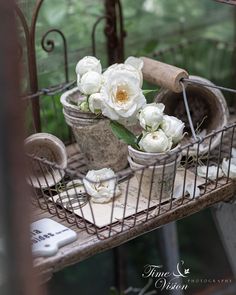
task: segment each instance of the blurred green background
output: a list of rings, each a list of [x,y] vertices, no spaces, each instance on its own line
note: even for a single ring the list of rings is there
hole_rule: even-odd
[[[224,5],[211,0],[121,0],[123,8],[125,29],[128,33],[125,42],[125,55],[146,55],[185,68],[189,73],[205,77],[220,85],[235,87],[236,68],[235,63],[236,12],[233,6]],[[39,87],[44,88],[65,82],[65,77],[62,40],[58,34],[52,32],[47,38],[55,40],[55,49],[50,53],[45,52],[41,45],[41,38],[47,30],[54,28],[62,30],[67,40],[69,67],[69,81],[76,80],[74,69],[77,62],[81,57],[92,54],[91,41],[91,30],[96,19],[104,13],[104,2],[100,0],[47,0],[42,6],[37,24],[36,43]],[[231,272],[209,210],[206,210],[191,217],[177,222],[179,236],[180,250],[180,256],[191,269],[191,277],[226,278],[232,276]],[[115,284],[114,252],[112,250],[98,255],[55,274],[49,285],[51,294],[60,295],[68,294],[72,295],[85,294],[112,294],[109,288]],[[122,246],[122,252],[126,261],[126,269],[125,273],[127,286],[143,287],[146,283],[141,277],[143,266],[148,263],[156,264],[162,261],[157,240],[158,229]],[[42,111],[43,130],[55,134],[65,141],[68,137],[68,131],[63,118],[59,101],[59,94],[52,97],[43,96],[40,100]],[[96,34],[97,57],[101,59],[103,66],[107,67],[107,59],[104,32],[104,22],[98,26]],[[30,21],[34,0],[21,0],[18,2]],[[26,93],[29,89],[27,71],[25,71],[25,78],[22,84],[22,91]],[[206,288],[206,285],[193,285],[187,293],[192,294],[199,288]],[[229,105],[234,107],[234,96],[226,95]],[[28,128],[33,129],[30,118],[27,123]],[[24,38],[22,33],[21,38],[24,44]]]
[[[142,55],[153,56],[158,59],[187,69],[189,73],[202,76],[208,78],[214,82],[226,86],[231,86],[236,74],[232,64],[234,60],[235,18],[235,11],[232,6],[221,4],[211,0],[184,0],[180,1],[174,0],[121,0],[124,17],[124,24],[127,35],[125,39],[125,56],[133,55],[138,56]],[[63,54],[64,50],[61,36],[55,32],[48,34],[43,43],[46,49],[51,49],[47,42],[52,40],[55,46],[52,52],[46,52],[42,47],[42,36],[50,29],[54,28],[62,31],[66,38],[68,50],[68,59],[69,81],[76,80],[75,67],[78,60],[84,56],[92,54],[91,38],[92,28],[99,16],[104,15],[104,0],[52,0],[43,2],[39,15],[36,28],[36,43],[38,76],[39,88],[45,88],[65,82],[65,71]],[[69,135],[62,115],[59,100],[60,94],[53,97],[44,96],[40,98],[43,130],[53,133],[66,141]],[[96,55],[102,62],[103,68],[107,66],[106,40],[104,34],[104,21],[97,26],[96,35]],[[30,21],[33,8],[36,0],[19,0],[22,9]],[[22,85],[22,92],[29,92],[27,65],[25,60],[24,78]],[[27,126],[29,133],[33,132],[32,120],[29,119],[31,111],[31,105],[29,105]],[[226,95],[230,103],[232,103],[232,96]],[[22,42],[24,45],[24,37],[22,32]]]

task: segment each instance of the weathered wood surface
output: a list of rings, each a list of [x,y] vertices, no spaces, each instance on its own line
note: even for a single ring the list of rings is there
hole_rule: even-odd
[[[94,235],[89,235],[85,230],[81,230],[74,226],[68,224],[65,220],[59,219],[55,216],[50,215],[48,212],[44,212],[38,208],[33,208],[33,215],[32,217],[33,221],[43,218],[48,217],[60,222],[74,230],[78,233],[78,239],[73,243],[61,248],[55,256],[44,258],[36,258],[34,261],[35,268],[46,278],[50,278],[54,272],[58,271],[68,266],[76,263],[103,251],[110,249],[126,242],[131,239],[155,229],[170,222],[177,220],[195,213],[220,201],[227,200],[233,196],[235,192],[235,183],[230,182],[211,192],[209,192],[197,199],[192,200],[186,199],[184,203],[180,205],[179,201],[174,201],[171,211],[169,208],[169,204],[162,206],[160,215],[143,223],[137,223],[136,227],[131,228],[127,231],[118,234],[106,240],[100,240]]]

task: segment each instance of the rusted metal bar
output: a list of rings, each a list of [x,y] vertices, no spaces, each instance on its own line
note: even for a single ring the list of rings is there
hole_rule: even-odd
[[[42,49],[48,53],[49,53],[53,51],[55,47],[55,43],[54,40],[50,39],[47,39],[48,35],[52,33],[55,33],[61,37],[63,45],[64,64],[65,78],[65,82],[67,83],[69,82],[68,63],[68,54],[67,43],[66,38],[64,34],[61,30],[57,29],[50,29],[44,34],[41,40]]]
[[[15,3],[15,10],[19,18],[23,28],[25,35],[27,54],[27,60],[29,76],[29,80],[30,90],[32,93],[36,93],[38,91],[38,87],[37,66],[36,61],[35,40],[35,36],[36,24],[40,8],[43,2],[43,0],[37,0],[35,8],[33,12],[32,21],[30,27],[28,26],[27,21],[24,15],[18,6]],[[40,132],[41,128],[40,109],[39,96],[36,96],[32,102],[32,108],[35,130],[36,132]]]
[[[106,18],[105,33],[105,34],[107,38],[107,46],[108,64],[112,64],[116,62],[122,62],[124,58],[124,38],[126,34],[124,30],[123,24],[123,20],[122,9],[121,4],[119,0],[105,0],[105,12],[108,17]]]
[[[236,0],[215,0],[215,1],[228,4],[235,5],[236,5]]]
[[[5,279],[3,286],[1,280],[0,289],[0,293],[10,295],[34,295],[39,294],[32,271],[31,248],[29,236],[29,211],[28,193],[26,187],[24,174],[23,139],[23,119],[22,104],[19,98],[19,73],[17,57],[16,53],[18,48],[14,10],[14,0],[0,1],[0,39],[5,41],[1,43],[0,50],[0,87],[2,98],[0,101],[0,169],[0,184],[1,188],[0,193],[0,217],[1,235],[3,247],[1,250],[1,256],[5,262],[0,267],[4,266],[4,275],[0,277]]]

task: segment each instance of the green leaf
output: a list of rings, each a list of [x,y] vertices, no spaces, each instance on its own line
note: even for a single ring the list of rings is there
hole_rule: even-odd
[[[157,89],[151,89],[147,90],[142,90],[143,94],[146,95],[150,93],[156,92],[159,90]]]
[[[115,287],[111,287],[110,290],[110,295],[119,295],[119,293]]]
[[[119,123],[115,121],[111,121],[110,124],[113,134],[119,139],[123,141],[125,143],[132,146],[134,148],[139,148],[137,143],[137,139],[135,135],[130,131],[122,125]]]
[[[139,143],[143,136],[143,133],[142,133],[138,136],[137,141],[137,143]]]

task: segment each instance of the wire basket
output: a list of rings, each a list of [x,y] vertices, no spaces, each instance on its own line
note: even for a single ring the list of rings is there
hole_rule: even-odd
[[[105,204],[96,204],[83,189],[83,182],[85,178],[86,167],[83,162],[83,157],[76,151],[76,147],[70,147],[68,165],[66,169],[62,169],[51,162],[33,155],[28,155],[29,163],[34,164],[29,166],[29,176],[28,180],[31,185],[34,203],[42,209],[76,226],[81,229],[85,229],[90,234],[95,234],[100,239],[106,239],[123,232],[157,217],[167,212],[174,212],[179,208],[191,202],[196,204],[213,193],[233,182],[230,167],[236,163],[232,162],[233,148],[236,144],[235,137],[236,122],[228,126],[194,142],[178,148],[174,154],[167,154],[165,158],[150,165],[127,169],[117,173],[115,179],[106,179],[98,183],[90,181],[92,185],[102,185],[106,182],[114,180],[116,184],[114,190],[114,195],[119,186],[121,194]],[[48,175],[53,179],[56,171],[61,175],[61,182],[54,180],[54,184],[49,186],[41,185],[39,177],[37,188],[33,186],[32,177],[37,178],[37,171],[41,171],[46,184]],[[211,142],[216,134],[220,135],[220,145],[215,149],[211,151]],[[209,142],[208,152],[204,154],[200,153],[201,146],[205,141]],[[199,177],[198,170],[203,164],[205,167],[205,176]],[[193,156],[189,156],[189,152],[195,144],[197,153]],[[212,176],[211,165],[215,165],[216,169]],[[156,172],[158,168],[158,184],[156,184]],[[170,157],[172,165],[171,173],[169,169]],[[168,171],[168,179],[165,171]]]
[[[187,210],[181,216],[188,215],[188,204],[197,209],[204,201],[204,208],[222,199],[226,196],[231,197],[234,193],[234,180],[236,173],[232,168],[236,165],[234,161],[236,144],[235,135],[236,122],[230,124],[187,143],[171,153],[167,153],[165,157],[147,165],[132,165],[132,158],[129,157],[130,167],[116,173],[116,177],[107,179],[97,183],[90,181],[91,186],[101,185],[113,180],[115,184],[113,197],[109,203],[101,204],[95,203],[84,189],[83,182],[87,180],[85,176],[88,169],[84,156],[80,153],[75,144],[71,144],[67,146],[68,165],[64,170],[52,162],[42,159],[35,154],[28,155],[29,163],[28,181],[32,191],[34,205],[68,223],[74,225],[92,235],[96,235],[98,239],[104,240],[128,231],[139,225],[144,225],[156,219],[165,217],[167,213],[172,215],[172,220],[179,218],[178,210]],[[73,82],[63,86],[63,90],[73,87]],[[217,146],[212,147],[216,136],[219,140]],[[119,187],[121,194],[116,196]],[[209,85],[199,85],[203,87],[209,87]],[[56,101],[53,95],[51,101]],[[202,166],[201,177],[199,171]],[[232,116],[230,122],[234,122]],[[50,176],[50,183],[47,181]],[[202,151],[204,145],[204,154]],[[222,88],[226,90],[233,90]]]

